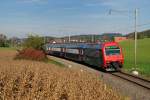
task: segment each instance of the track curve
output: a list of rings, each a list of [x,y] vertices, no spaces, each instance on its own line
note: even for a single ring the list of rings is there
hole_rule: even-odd
[[[146,89],[150,90],[150,81],[137,76],[133,75],[120,71],[121,72],[111,73],[111,74],[118,77],[133,83],[142,87]]]

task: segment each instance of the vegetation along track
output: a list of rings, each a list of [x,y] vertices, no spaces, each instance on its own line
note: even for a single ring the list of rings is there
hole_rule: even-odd
[[[118,77],[133,83],[140,86],[145,88],[149,90],[150,90],[150,80],[148,80],[141,78],[137,76],[132,75],[121,71],[120,72],[112,73],[111,74]]]

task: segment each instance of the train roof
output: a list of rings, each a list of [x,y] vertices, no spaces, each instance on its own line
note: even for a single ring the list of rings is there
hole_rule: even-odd
[[[50,43],[46,44],[45,46],[49,48],[68,48],[72,49],[71,48],[73,49],[77,48],[77,49],[81,48],[82,49],[89,49],[87,48],[92,49],[102,49],[102,48],[104,44],[113,44],[116,42],[109,42],[107,43],[52,43],[54,44]]]

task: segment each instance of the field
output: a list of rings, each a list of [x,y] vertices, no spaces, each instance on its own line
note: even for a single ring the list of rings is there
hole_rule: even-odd
[[[59,67],[59,65],[56,61],[52,61],[48,63],[34,61],[26,60],[13,60],[13,58],[16,54],[16,51],[15,51],[11,49],[6,49],[2,48],[4,49],[0,49],[0,100],[53,100],[123,100],[124,98],[117,93],[108,86],[105,85],[101,79],[100,81],[99,75],[94,74],[89,72],[72,69],[65,67]]]
[[[137,69],[139,70],[140,74],[145,76],[150,77],[150,38],[145,38],[147,39],[139,39],[137,42]],[[133,70],[131,69],[134,68],[134,40],[127,40],[129,41],[124,41],[120,43],[123,49],[125,59],[125,63],[124,68],[129,71]]]

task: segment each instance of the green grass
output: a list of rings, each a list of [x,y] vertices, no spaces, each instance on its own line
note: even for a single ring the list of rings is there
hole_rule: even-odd
[[[144,75],[150,77],[150,38],[145,38],[147,39],[141,39],[137,41],[137,68],[143,76]],[[129,41],[124,41],[119,44],[122,46],[125,59],[124,68],[126,70],[131,71],[134,66],[134,40],[127,40]]]
[[[60,62],[56,61],[52,59],[48,59],[47,63],[55,64],[56,65],[61,67],[65,67],[65,65]]]
[[[0,51],[9,50],[16,50],[16,48],[8,47],[0,47]]]

